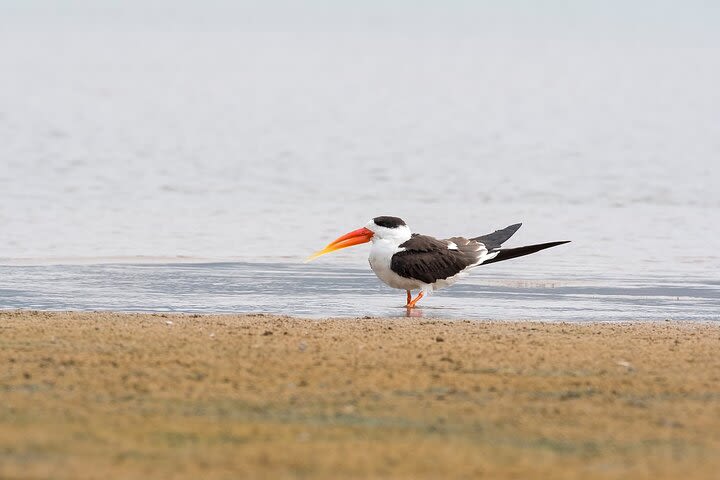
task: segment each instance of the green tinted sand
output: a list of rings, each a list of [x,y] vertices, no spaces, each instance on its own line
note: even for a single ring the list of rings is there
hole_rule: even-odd
[[[310,320],[271,316],[194,316],[70,313],[0,312],[0,478],[311,478],[315,479],[362,478],[641,478],[666,479],[716,478],[720,469],[720,325],[667,322],[623,324],[504,323],[410,319],[348,319]]]

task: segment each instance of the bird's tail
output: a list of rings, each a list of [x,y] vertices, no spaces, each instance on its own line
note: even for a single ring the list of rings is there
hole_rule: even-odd
[[[508,260],[514,258],[527,255],[562,244],[569,243],[569,241],[555,241],[557,242],[552,242],[513,248],[499,249],[498,254],[494,257],[485,261],[480,265],[484,265],[500,261]]]

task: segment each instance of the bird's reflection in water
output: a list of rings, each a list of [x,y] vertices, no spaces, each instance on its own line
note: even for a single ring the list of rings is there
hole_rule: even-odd
[[[423,312],[422,309],[416,308],[406,308],[406,312],[405,317],[414,317],[418,318],[423,316]]]

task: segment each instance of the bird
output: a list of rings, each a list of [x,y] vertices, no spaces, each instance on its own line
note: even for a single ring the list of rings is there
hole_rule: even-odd
[[[560,241],[510,248],[500,248],[523,224],[517,223],[489,234],[468,238],[458,236],[445,239],[438,239],[431,236],[413,233],[402,218],[391,216],[378,216],[369,221],[365,226],[341,236],[307,258],[308,262],[328,253],[372,241],[368,259],[371,268],[378,278],[390,287],[407,291],[405,308],[414,309],[419,300],[437,290],[450,286],[467,275],[476,267],[527,255],[569,242]],[[419,290],[416,297],[411,296],[414,290]]]

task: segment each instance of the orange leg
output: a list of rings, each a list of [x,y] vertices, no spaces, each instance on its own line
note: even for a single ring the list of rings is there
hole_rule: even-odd
[[[414,308],[416,304],[424,295],[422,291],[421,291],[416,298],[411,301],[408,302],[406,306],[408,308]]]
[[[407,294],[407,298],[406,305],[410,303],[412,299],[411,291],[410,290],[406,290]]]

